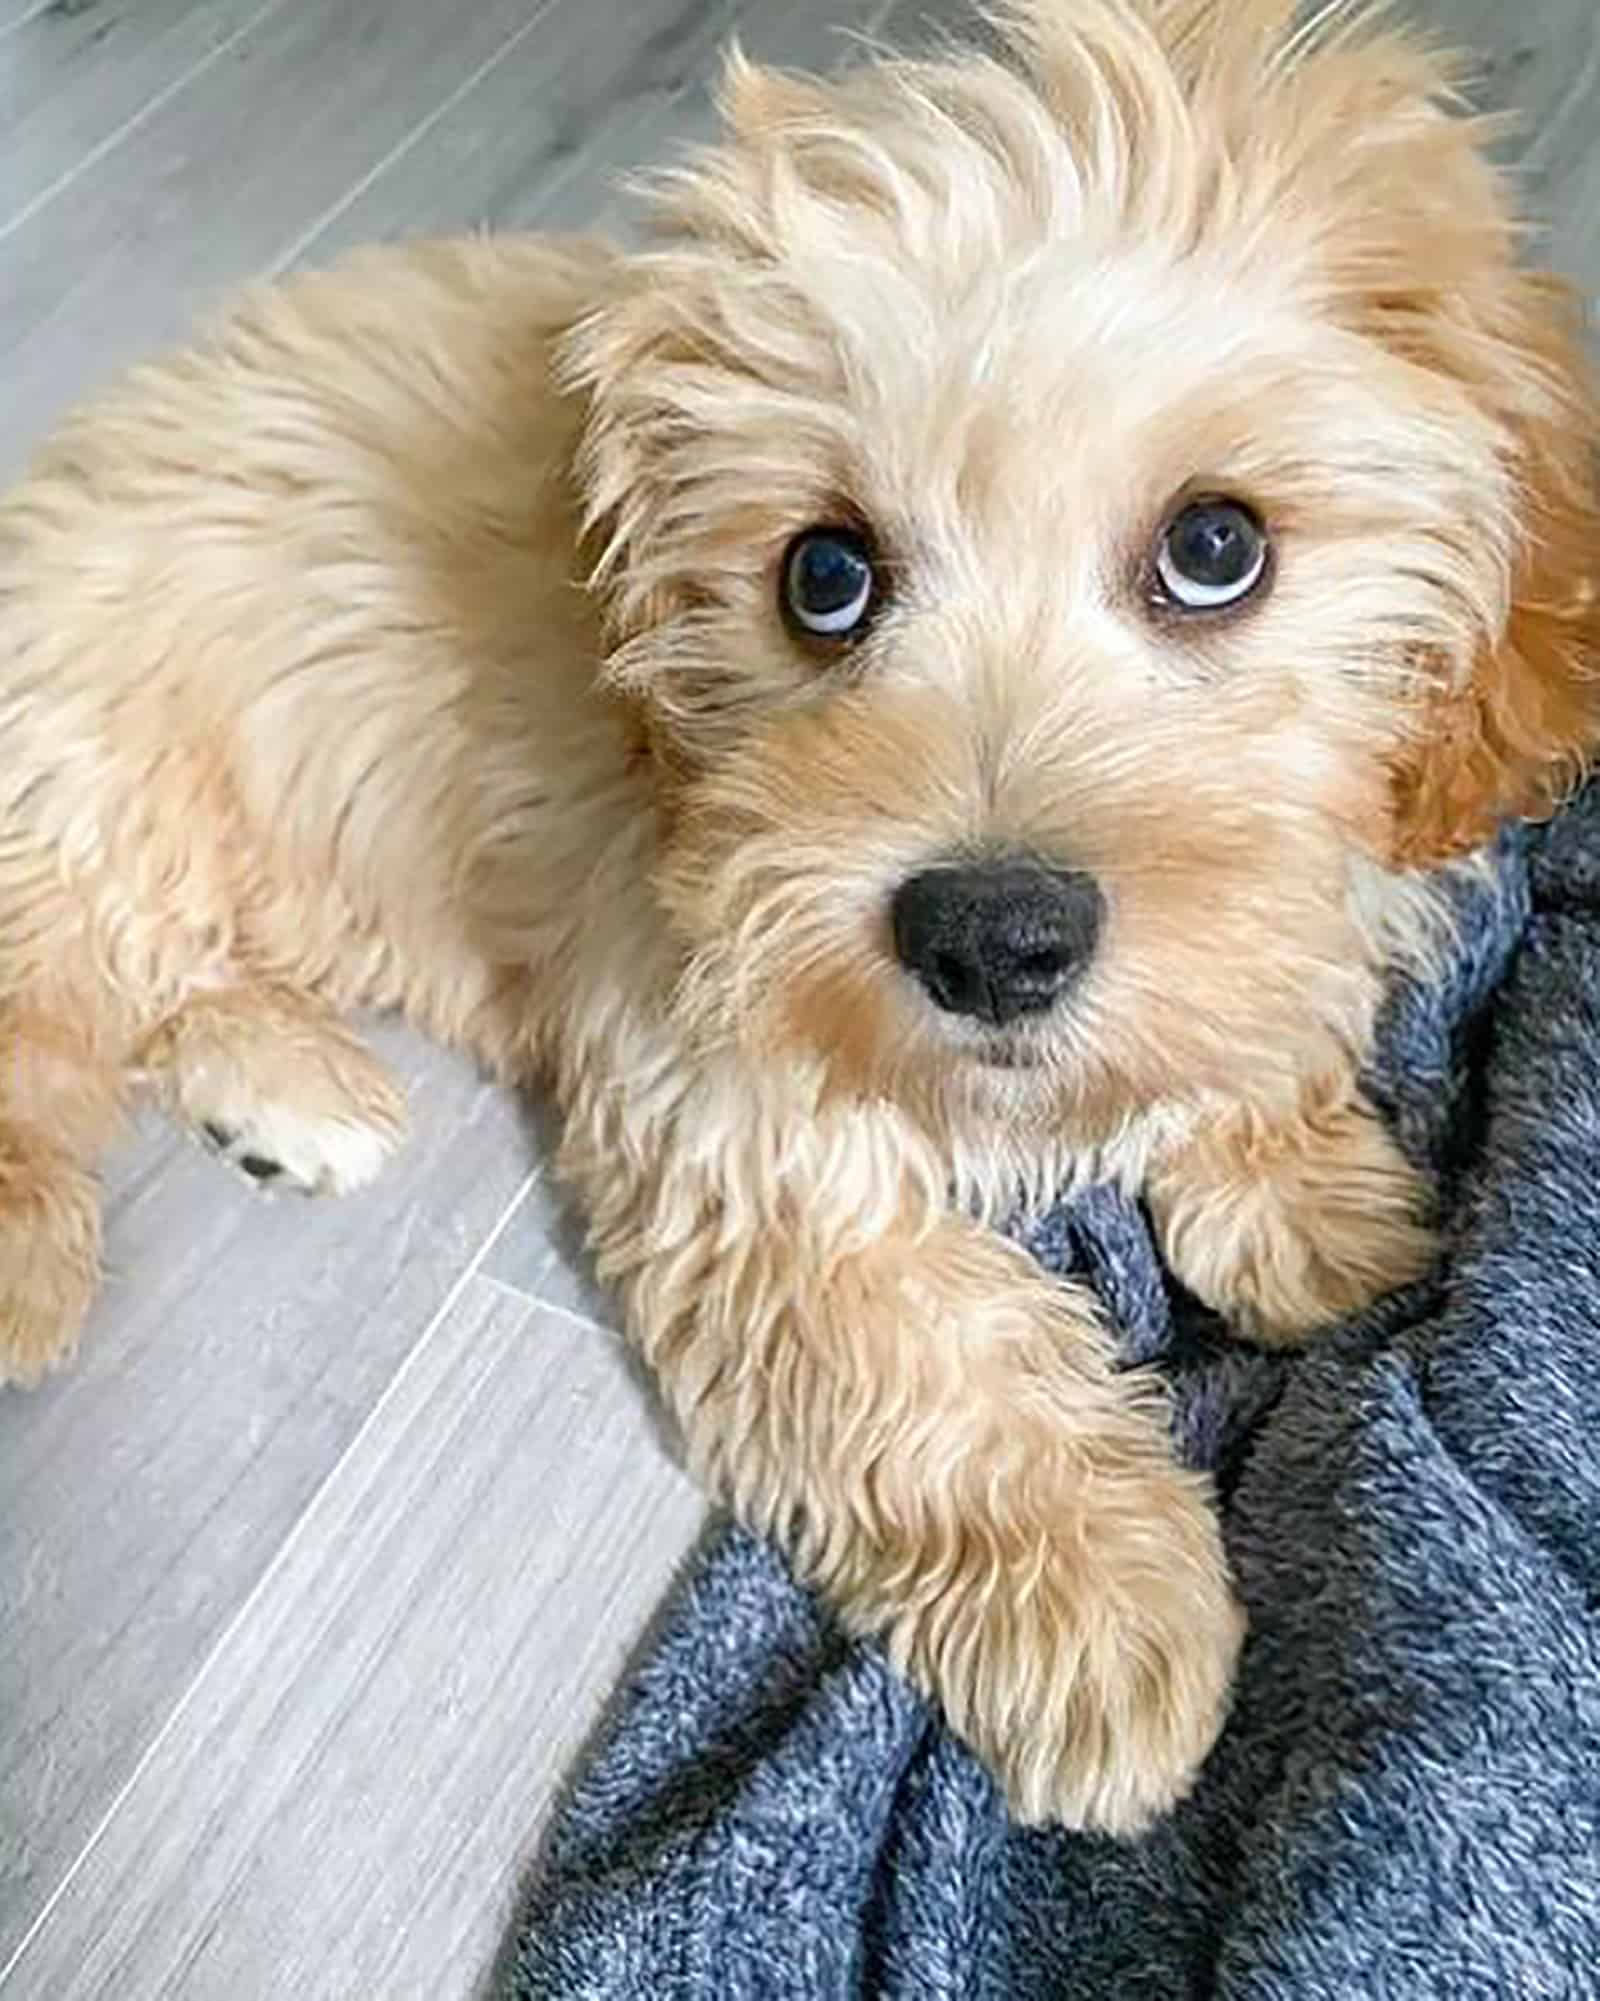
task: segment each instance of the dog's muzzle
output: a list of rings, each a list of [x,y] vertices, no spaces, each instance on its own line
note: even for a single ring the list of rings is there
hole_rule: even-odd
[[[892,899],[891,914],[895,950],[900,961],[940,1009],[999,1027],[1051,1008],[1093,956],[1105,909],[1098,883],[1087,874],[1050,868],[1027,856],[935,865],[903,881]]]

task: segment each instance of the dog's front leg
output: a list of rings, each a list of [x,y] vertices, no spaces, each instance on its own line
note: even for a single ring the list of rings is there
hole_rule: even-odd
[[[1086,1297],[1045,1277],[1019,1249],[947,1208],[930,1174],[906,1172],[892,1120],[861,1113],[816,1116],[799,1132],[743,1116],[720,1142],[715,1110],[682,1116],[645,1143],[611,1098],[609,1116],[580,1107],[568,1125],[564,1164],[586,1197],[602,1269],[620,1289],[627,1321],[681,1424],[696,1472],[756,1530],[774,1536],[857,1632],[881,1635],[891,1657],[994,1769],[1020,1818],[1121,1832],[1135,1831],[1185,1792],[1221,1723],[1241,1628],[1205,1483],[1172,1460],[1157,1400],[1143,1380],[1116,1373]]]
[[[1427,1270],[1435,1245],[1424,1219],[1428,1204],[1425,1184],[1353,1084],[1311,1092],[1293,1112],[1272,1115],[1236,1107],[1197,1124],[1189,1136],[1159,1157],[1145,1188],[1165,1259],[1176,1275],[1241,1333],[1276,1346],[1300,1340]]]

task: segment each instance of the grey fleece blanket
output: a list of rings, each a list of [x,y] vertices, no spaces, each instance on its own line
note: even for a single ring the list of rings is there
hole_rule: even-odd
[[[1191,1800],[1138,1845],[1014,1829],[985,1774],[869,1647],[847,1643],[771,1552],[737,1531],[715,1538],[682,1589],[558,1818],[516,1942],[510,1994],[563,2000],[1032,2001],[1223,1995],[1234,2001],[1600,1997],[1600,787],[1591,789],[1547,832],[1506,837],[1493,884],[1463,889],[1461,945],[1442,991],[1402,986],[1390,1006],[1375,1088],[1405,1144],[1439,1173],[1451,1225],[1439,1273],[1287,1361],[1229,1343],[1163,1276],[1137,1209],[1092,1191],[1031,1231],[1044,1263],[1084,1274],[1106,1301],[1131,1359],[1156,1359],[1176,1383],[1180,1447],[1217,1473],[1230,1548],[1252,1623],[1233,1716]]]

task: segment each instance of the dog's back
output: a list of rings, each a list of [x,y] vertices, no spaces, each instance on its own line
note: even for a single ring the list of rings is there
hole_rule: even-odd
[[[603,249],[511,238],[386,249],[248,297],[203,345],[137,370],[53,437],[0,513],[0,1023],[8,1058],[0,1075],[0,1249],[23,1280],[4,1295],[0,1377],[33,1375],[82,1309],[95,1253],[94,1199],[82,1167],[114,1127],[148,1039],[196,994],[227,994],[244,981],[324,994],[332,1005],[403,1003],[436,1033],[482,1041],[505,968],[540,956],[498,880],[522,852],[552,790],[581,784],[586,762],[618,763],[604,711],[590,698],[598,642],[576,576],[571,407],[554,376],[554,340],[604,292],[610,263]]]

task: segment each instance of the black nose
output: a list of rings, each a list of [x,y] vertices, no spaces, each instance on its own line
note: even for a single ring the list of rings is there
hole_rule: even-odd
[[[896,955],[941,1009],[1000,1025],[1049,1008],[1091,958],[1105,908],[1097,883],[1087,874],[1055,870],[1023,857],[932,867],[905,880],[894,895],[891,912]]]

